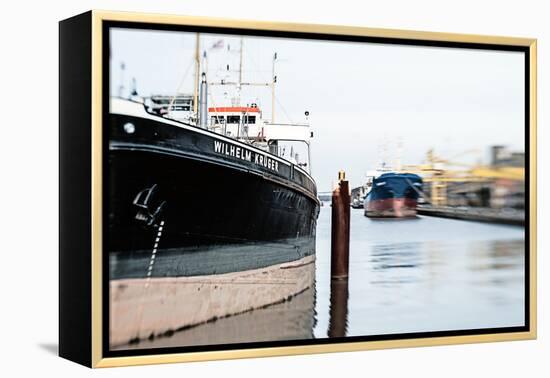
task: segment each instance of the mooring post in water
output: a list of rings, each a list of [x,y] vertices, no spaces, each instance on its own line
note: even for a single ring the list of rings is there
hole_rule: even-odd
[[[348,278],[349,266],[349,249],[350,227],[350,199],[349,184],[345,177],[345,171],[340,171],[338,177],[338,185],[332,194],[332,222],[331,245],[331,278],[339,280]]]

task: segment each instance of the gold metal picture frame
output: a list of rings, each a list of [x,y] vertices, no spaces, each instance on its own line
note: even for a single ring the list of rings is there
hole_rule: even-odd
[[[537,39],[385,29],[331,25],[301,24],[169,15],[100,11],[95,10],[60,22],[60,356],[90,367],[106,367],[275,356],[473,343],[535,339],[537,335],[537,261],[536,246],[537,222]],[[161,348],[152,353],[147,350],[128,353],[110,353],[108,339],[109,314],[105,311],[109,294],[108,272],[109,266],[105,252],[105,205],[109,190],[105,181],[108,155],[105,131],[105,107],[109,105],[109,82],[105,77],[110,51],[106,33],[107,27],[131,25],[169,31],[174,27],[185,27],[191,31],[199,28],[233,34],[251,32],[292,38],[331,39],[350,38],[358,41],[377,38],[377,43],[483,49],[514,48],[525,54],[525,136],[526,140],[525,163],[526,174],[525,243],[525,326],[511,331],[501,332],[460,330],[438,334],[395,337],[374,337],[370,339],[337,340],[332,342],[311,341],[307,343],[261,344],[243,347],[228,345],[221,348],[207,348],[179,351],[173,348],[165,353]]]

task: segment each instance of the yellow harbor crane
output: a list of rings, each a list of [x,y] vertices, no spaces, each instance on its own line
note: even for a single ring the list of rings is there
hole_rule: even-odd
[[[475,152],[479,152],[479,150],[468,150],[454,156],[450,159],[444,159],[436,155],[432,149],[427,151],[426,163],[417,165],[406,165],[401,168],[401,172],[405,172],[414,173],[422,176],[424,182],[430,182],[430,196],[426,199],[434,206],[447,206],[447,184],[451,182],[460,183],[489,183],[499,179],[503,179],[515,181],[524,181],[525,175],[525,170],[521,167],[494,167],[484,166],[480,164],[470,164],[455,162],[454,159],[463,155]],[[448,167],[465,167],[462,169],[451,169]]]

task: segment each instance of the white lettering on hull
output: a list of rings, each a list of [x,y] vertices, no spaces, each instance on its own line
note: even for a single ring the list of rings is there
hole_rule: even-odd
[[[250,162],[268,169],[275,172],[279,171],[278,161],[275,160],[263,154],[251,151],[245,148],[238,146],[233,145],[225,142],[214,140],[214,152],[218,154],[229,156],[240,160],[244,160]]]

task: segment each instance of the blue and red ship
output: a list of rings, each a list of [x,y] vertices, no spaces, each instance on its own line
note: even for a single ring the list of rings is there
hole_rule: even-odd
[[[368,193],[364,202],[365,215],[369,217],[415,217],[417,213],[417,206],[418,200],[422,192],[422,180],[420,176],[410,173],[399,173],[389,172],[373,178],[371,190]]]

